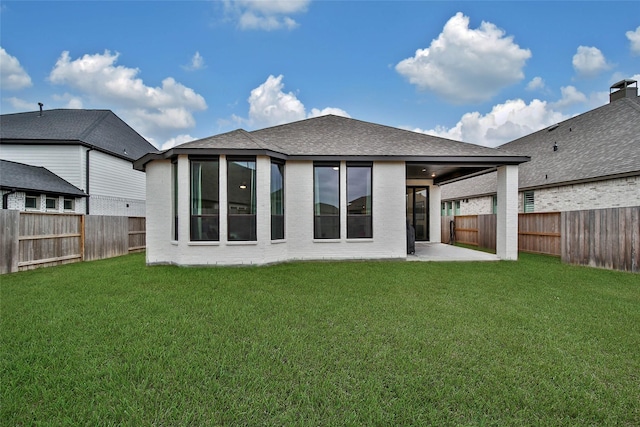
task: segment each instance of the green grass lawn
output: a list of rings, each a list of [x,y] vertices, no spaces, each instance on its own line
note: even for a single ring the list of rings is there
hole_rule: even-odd
[[[500,425],[640,426],[640,275],[564,265],[556,258],[523,254],[519,262],[457,263],[383,262],[307,262],[244,268],[182,268],[170,266],[145,267],[142,254],[0,276],[0,424],[5,425],[199,425]]]

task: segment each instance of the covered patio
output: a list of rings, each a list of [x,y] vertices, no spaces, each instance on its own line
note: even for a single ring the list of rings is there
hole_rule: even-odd
[[[499,261],[500,259],[497,255],[477,250],[469,249],[442,243],[428,242],[416,242],[415,249],[415,254],[411,254],[407,255],[407,261],[432,261],[436,262],[449,261]]]

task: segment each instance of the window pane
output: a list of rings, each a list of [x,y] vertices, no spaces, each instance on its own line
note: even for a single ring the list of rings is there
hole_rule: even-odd
[[[46,197],[46,209],[57,209],[57,198]]]
[[[284,164],[275,162],[271,162],[271,167],[271,240],[281,239],[284,239]]]
[[[68,210],[74,210],[74,200],[72,199],[64,199],[64,210],[70,211]]]
[[[372,238],[372,223],[371,219],[372,211],[371,205],[372,185],[372,168],[370,164],[365,165],[356,165],[347,167],[347,238]]]
[[[172,174],[172,212],[173,222],[172,226],[173,230],[173,239],[178,241],[178,168],[177,161],[174,161],[171,166]]]
[[[327,165],[314,165],[314,210],[315,222],[314,231],[314,238],[319,239],[331,239],[340,237],[340,219],[339,196],[339,163]]]
[[[228,208],[228,239],[231,241],[254,241],[257,239],[256,232],[256,164],[255,157],[251,158],[229,158],[227,163],[228,173],[227,186]]]
[[[32,209],[36,209],[38,208],[37,204],[38,198],[37,196],[30,195],[26,195],[25,202],[25,208]]]
[[[219,216],[219,165],[218,160],[191,160],[191,240],[196,241],[200,241],[219,240]]]

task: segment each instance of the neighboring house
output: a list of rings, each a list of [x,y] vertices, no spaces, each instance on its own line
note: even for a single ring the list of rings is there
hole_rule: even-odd
[[[145,216],[145,174],[132,168],[133,161],[145,154],[157,150],[150,143],[109,110],[80,110],[66,109],[44,110],[40,111],[0,115],[0,159],[46,168],[89,196],[85,201],[83,213],[96,215]]]
[[[405,259],[407,255],[407,222],[415,227],[417,240],[440,242],[440,184],[469,174],[497,168],[501,200],[497,223],[497,255],[504,259],[517,259],[517,177],[519,164],[528,161],[528,157],[347,118],[329,115],[250,132],[238,130],[187,143],[162,152],[148,154],[136,161],[135,168],[146,171],[147,193],[146,254],[148,264],[169,263],[183,265],[261,264],[299,259]]]
[[[0,159],[0,190],[2,194],[2,209],[25,211],[57,213],[84,213],[86,195],[83,191],[69,183],[45,168],[7,161]]]
[[[624,80],[611,86],[610,103],[501,146],[498,151],[522,153],[531,157],[531,161],[521,166],[519,173],[519,212],[543,212],[583,210],[604,208],[640,206],[640,99],[637,95],[637,82],[633,80]],[[493,173],[445,185],[442,190],[442,215],[490,214],[495,212],[498,197]]]

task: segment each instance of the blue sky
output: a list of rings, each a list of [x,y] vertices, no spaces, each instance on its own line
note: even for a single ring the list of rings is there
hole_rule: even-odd
[[[626,78],[640,80],[640,2],[592,1],[437,2],[433,1],[276,1],[254,0],[220,1],[1,1],[0,32],[1,114],[37,110],[40,101],[45,109],[64,108],[110,109],[160,149],[239,128],[251,130],[330,113],[488,146],[496,146],[607,103],[610,84]]]

